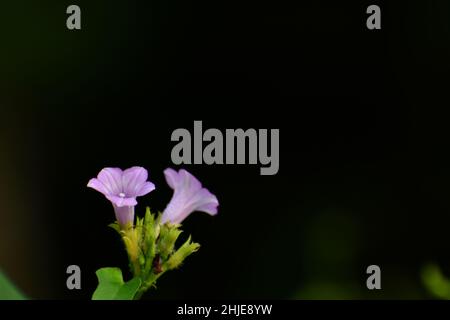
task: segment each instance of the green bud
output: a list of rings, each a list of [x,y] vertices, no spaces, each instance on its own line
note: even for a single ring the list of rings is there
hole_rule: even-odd
[[[187,257],[198,250],[200,246],[198,243],[191,242],[191,237],[189,237],[185,243],[173,254],[171,255],[166,264],[168,269],[171,270],[179,267],[185,259]]]
[[[153,261],[156,254],[156,241],[159,235],[159,220],[154,218],[156,217],[151,213],[149,208],[147,206],[143,224],[144,232],[143,249],[145,257],[145,262],[144,273],[148,274],[152,266]]]
[[[160,239],[157,245],[158,245],[157,249],[163,261],[165,261],[169,255],[173,253],[175,245],[175,243],[182,231],[178,229],[179,228],[175,225],[164,224],[166,225],[161,226],[161,232]]]
[[[137,216],[136,227],[142,227],[143,225],[144,220],[138,217]]]
[[[143,219],[142,219],[138,217],[137,216],[135,229],[136,231],[137,239],[139,248],[142,248],[143,243],[144,239],[144,232],[143,223]]]
[[[151,212],[149,207],[146,207],[146,210],[144,218],[144,222],[145,226],[153,226],[154,224],[154,216]]]
[[[141,267],[142,270],[145,266],[145,259],[146,261],[144,254],[143,255],[141,251],[138,258],[139,263]]]

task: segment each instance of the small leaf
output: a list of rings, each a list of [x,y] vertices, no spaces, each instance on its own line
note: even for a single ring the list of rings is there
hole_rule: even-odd
[[[421,274],[423,282],[425,286],[432,294],[441,299],[450,299],[450,282],[443,274],[441,270],[438,265],[430,263],[423,268]]]
[[[115,300],[132,300],[135,296],[141,285],[141,280],[139,277],[135,277],[120,287],[114,299]]]
[[[117,222],[115,222],[110,224],[107,226],[113,229],[119,233],[120,233],[120,227]]]
[[[25,297],[8,278],[1,271],[0,274],[0,300],[23,300],[27,299]]]
[[[129,281],[125,283],[123,280],[121,269],[117,268],[100,268],[96,273],[99,283],[97,288],[93,294],[92,300],[133,300],[133,299],[141,285],[141,281],[140,278],[136,277]]]

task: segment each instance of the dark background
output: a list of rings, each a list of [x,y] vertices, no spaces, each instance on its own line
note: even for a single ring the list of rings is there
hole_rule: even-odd
[[[184,230],[203,246],[180,270],[166,274],[145,298],[286,298],[290,299],[351,298],[429,298],[420,280],[420,269],[431,260],[450,272],[448,229],[450,225],[448,127],[450,52],[450,4],[446,1],[303,1],[270,3],[234,1],[20,1],[1,4],[0,97],[0,219],[0,266],[31,297],[42,299],[89,299],[96,286],[95,270],[106,265],[127,268],[126,255],[118,236],[107,226],[114,218],[109,202],[85,185],[102,167],[139,165],[147,168],[158,189],[139,201],[138,214],[148,205],[155,210],[163,210],[172,193],[161,172],[171,164],[171,131],[181,127],[193,130],[193,120],[203,120],[203,128],[280,128],[280,170],[276,176],[259,176],[259,166],[240,165],[184,166],[220,199],[220,212],[215,218],[197,212],[184,222]],[[72,263],[82,267],[82,291],[66,290],[66,267]],[[382,31],[366,29],[366,7],[372,3],[382,6]],[[77,3],[82,9],[82,31],[66,30],[66,7]],[[366,290],[366,268],[375,263],[382,269],[382,291]]]

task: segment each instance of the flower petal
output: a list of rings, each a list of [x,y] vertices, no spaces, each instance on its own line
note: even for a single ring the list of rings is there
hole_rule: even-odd
[[[198,192],[196,196],[198,199],[196,205],[195,203],[196,211],[198,211],[208,213],[208,214],[213,215],[217,214],[218,210],[218,207],[219,203],[217,197],[207,190],[208,189],[203,188]]]
[[[92,188],[97,191],[105,195],[109,194],[109,192],[108,190],[101,181],[96,178],[91,178],[93,179],[90,179],[87,185],[88,187]]]
[[[217,214],[218,212],[218,202],[209,202],[197,208],[197,211],[202,212],[204,212],[213,216]]]
[[[153,183],[149,182],[145,182],[142,186],[138,191],[136,195],[137,196],[141,196],[145,195],[149,193],[155,189],[155,185]]]
[[[167,169],[164,171],[167,183],[174,189],[174,192],[172,198],[163,213],[162,219],[162,223],[169,221],[173,223],[180,223],[194,211],[201,211],[213,215],[217,214],[217,208],[219,204],[216,196],[214,195],[201,185],[200,181],[187,171],[182,169],[177,172],[172,169]]]
[[[198,191],[202,189],[202,185],[199,180],[190,173],[187,171],[183,169],[182,168],[179,172],[179,176],[181,176],[183,187],[191,193],[197,192]]]
[[[122,176],[122,184],[123,188],[122,191],[129,197],[135,197],[142,188],[148,177],[147,170],[141,167],[136,166],[125,170]]]
[[[137,205],[137,203],[136,198],[132,197],[130,197],[124,198],[119,196],[113,195],[106,195],[106,198],[112,202],[112,203],[118,207],[129,206],[133,206]]]
[[[175,189],[179,184],[179,174],[174,169],[168,168],[164,171],[165,178],[168,185],[173,189]]]
[[[118,194],[123,191],[122,190],[122,170],[119,168],[105,168],[100,171],[97,178],[103,183],[103,184],[108,192],[108,194]]]
[[[119,224],[121,228],[125,228],[129,225],[133,225],[134,221],[134,207],[132,206],[126,206],[120,207],[113,205],[116,217],[116,219]]]

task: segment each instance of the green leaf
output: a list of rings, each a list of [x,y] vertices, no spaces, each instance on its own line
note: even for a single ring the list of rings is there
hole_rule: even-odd
[[[139,277],[135,277],[120,287],[114,299],[115,300],[133,300],[137,292],[141,285],[141,280]]]
[[[425,286],[432,294],[441,299],[450,299],[450,282],[443,274],[441,270],[438,265],[431,263],[422,268],[422,274],[421,274],[423,282]]]
[[[0,300],[26,300],[26,298],[4,274],[0,271]]]
[[[96,273],[99,283],[99,284],[92,297],[92,300],[133,300],[137,292],[141,285],[141,281],[140,278],[136,277],[125,283],[123,280],[122,271],[118,268],[100,268]]]

